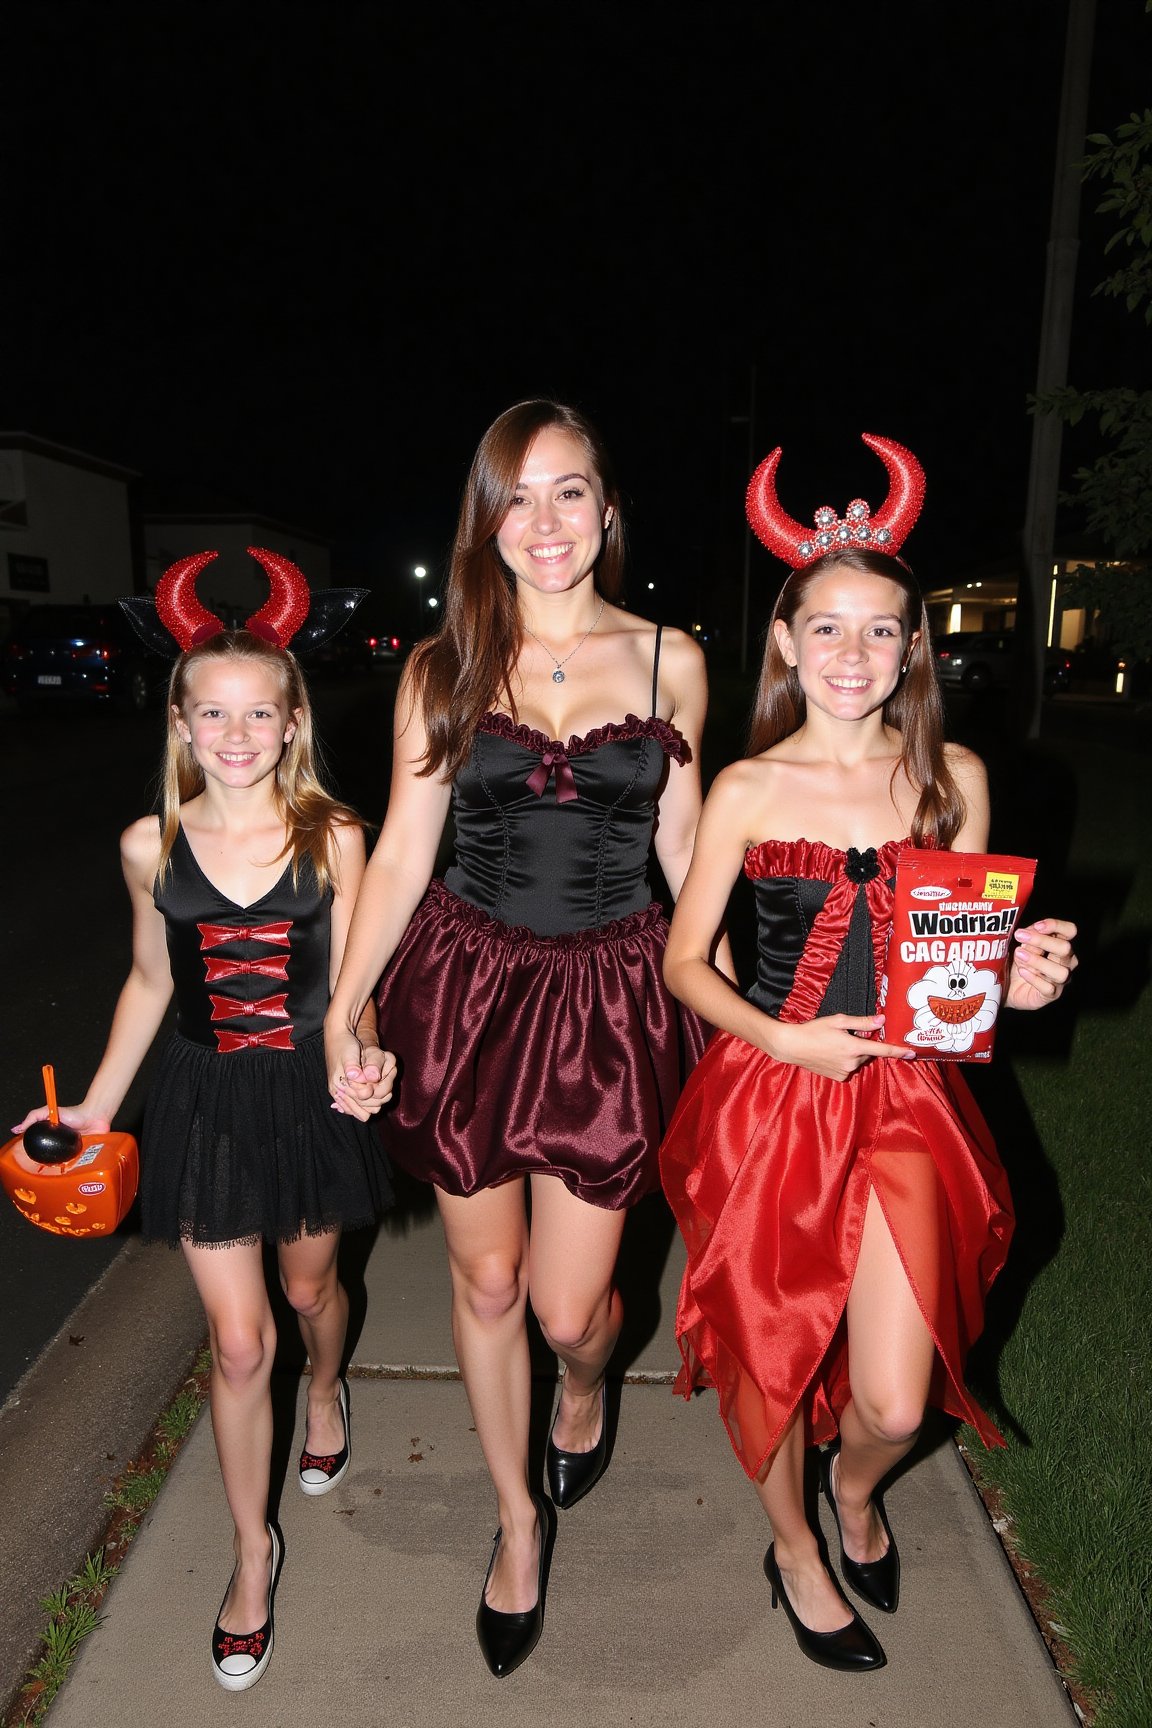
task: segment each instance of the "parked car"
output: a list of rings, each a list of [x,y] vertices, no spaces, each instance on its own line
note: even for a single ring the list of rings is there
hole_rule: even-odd
[[[115,601],[96,604],[35,605],[16,621],[2,653],[0,678],[4,690],[22,709],[80,702],[121,712],[139,712],[164,696],[170,667],[163,659],[148,652],[119,605]]]
[[[367,639],[373,663],[397,662],[403,659],[406,650],[401,637],[384,629],[384,631],[373,631],[368,634]]]
[[[1011,686],[1015,673],[1015,637],[1012,631],[995,632],[961,632],[936,638],[934,644],[937,671],[940,682],[945,688],[957,688],[972,693]],[[1045,652],[1043,688],[1045,694],[1053,694],[1071,688],[1073,659],[1068,651],[1049,647]]]

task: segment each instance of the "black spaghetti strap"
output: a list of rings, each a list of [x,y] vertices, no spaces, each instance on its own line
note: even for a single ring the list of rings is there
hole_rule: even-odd
[[[658,683],[658,672],[663,624],[658,624],[656,628],[656,634],[653,664],[653,675],[651,705],[650,713],[652,717],[656,717],[657,707]]]

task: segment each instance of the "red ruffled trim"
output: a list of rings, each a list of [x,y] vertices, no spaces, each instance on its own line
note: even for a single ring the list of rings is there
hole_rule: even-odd
[[[658,716],[639,717],[629,713],[622,722],[611,722],[594,729],[582,737],[574,734],[565,745],[503,713],[490,712],[481,718],[476,730],[507,739],[540,756],[554,746],[559,746],[568,757],[590,753],[607,743],[643,738],[653,738],[669,756],[681,765],[689,759],[688,745],[676,728]]]
[[[810,931],[788,995],[777,1016],[783,1023],[802,1024],[816,1017],[843,944],[859,889],[862,885],[869,905],[875,984],[878,999],[890,929],[893,899],[891,884],[900,851],[910,841],[890,841],[875,851],[878,875],[863,885],[853,881],[846,873],[847,853],[822,843],[801,839],[789,842],[765,841],[747,849],[743,870],[749,878],[792,877],[831,883],[830,892]]]

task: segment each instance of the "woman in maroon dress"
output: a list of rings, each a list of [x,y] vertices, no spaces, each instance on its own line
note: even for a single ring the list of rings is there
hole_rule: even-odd
[[[695,1017],[672,999],[661,978],[666,921],[646,879],[651,844],[673,897],[684,879],[700,807],[699,744],[707,700],[702,653],[685,633],[662,629],[620,606],[623,542],[618,498],[599,437],[580,413],[550,401],[526,401],[509,409],[484,433],[468,478],[449,572],[443,628],[408,660],[396,701],[393,779],[386,820],[365,874],[326,1027],[332,1091],[358,1051],[353,1026],[379,980],[380,1038],[391,1039],[402,1064],[395,1106],[379,1119],[394,1161],[435,1186],[451,1266],[455,1347],[499,1507],[499,1528],[477,1615],[477,1636],[492,1673],[502,1677],[527,1657],[540,1635],[550,1512],[528,1483],[530,1380],[526,1304],[565,1368],[545,1461],[552,1504],[570,1508],[596,1481],[606,1464],[605,1369],[623,1318],[613,1275],[627,1208],[659,1185],[657,1151],[684,1077],[703,1040]],[[443,879],[431,879],[448,812],[454,820],[455,859]]]

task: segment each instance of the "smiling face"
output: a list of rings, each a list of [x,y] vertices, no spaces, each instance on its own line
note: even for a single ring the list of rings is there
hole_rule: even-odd
[[[880,709],[898,685],[903,660],[918,639],[918,632],[909,633],[902,589],[888,578],[843,568],[822,573],[810,585],[789,627],[781,618],[773,626],[777,644],[787,664],[794,667],[808,705],[837,718],[856,719]]]
[[[576,586],[592,569],[600,552],[603,531],[612,517],[611,507],[604,505],[599,480],[579,439],[558,427],[547,427],[537,435],[529,450],[508,512],[496,535],[499,556],[519,581],[547,594],[566,591]]]
[[[274,773],[285,747],[296,731],[300,710],[288,711],[281,678],[267,661],[235,659],[205,659],[189,670],[184,703],[171,709],[174,729],[190,750],[206,777],[230,788],[245,789]]]

